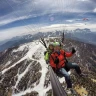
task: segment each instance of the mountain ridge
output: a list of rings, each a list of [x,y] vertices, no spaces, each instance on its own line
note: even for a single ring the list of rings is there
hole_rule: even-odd
[[[37,39],[40,39],[40,37],[46,37],[44,38],[51,37],[55,37],[59,36],[60,37],[62,33],[62,31],[57,31],[53,32],[46,32],[48,33],[39,32],[33,35],[29,34],[28,35],[18,36],[14,37],[2,45],[0,45],[0,51],[2,51],[8,48],[10,48],[14,46],[19,46],[21,44],[27,43]],[[86,28],[84,29],[77,29],[73,31],[63,30],[65,33],[65,38],[70,38],[75,40],[80,41],[87,43],[96,45],[96,33],[95,32],[91,32],[90,29]]]
[[[0,95],[2,96],[6,96],[11,88],[12,94],[12,96],[27,96],[29,93],[29,96],[44,96],[51,96],[48,94],[52,94],[51,84],[50,83],[49,79],[49,75],[48,71],[47,66],[44,60],[44,56],[43,54],[46,49],[44,47],[41,43],[37,44],[36,45],[36,41],[28,43],[19,46],[17,47],[7,49],[7,50],[0,53],[0,73],[2,73],[0,76]],[[96,83],[92,81],[95,80],[96,80],[96,70],[95,66],[96,50],[96,46],[73,40],[69,39],[65,39],[64,48],[67,51],[71,51],[72,46],[73,47],[77,50],[75,55],[67,60],[78,63],[83,73],[88,74],[88,77],[80,78],[72,69],[71,74],[73,85],[74,90],[75,88],[78,84],[82,87],[83,86],[88,93],[87,95],[94,96],[95,93],[96,95],[95,88],[96,88],[95,85]],[[60,81],[63,86],[65,86],[64,78],[59,78]],[[49,40],[53,38],[45,39],[48,40],[51,41]],[[56,37],[57,41],[59,38],[57,39]],[[93,51],[88,51],[91,50]],[[47,42],[49,41],[45,41]]]

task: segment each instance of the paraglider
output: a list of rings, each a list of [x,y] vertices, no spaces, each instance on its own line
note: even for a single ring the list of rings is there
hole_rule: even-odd
[[[83,18],[83,21],[88,21],[88,18]]]
[[[87,18],[83,18],[84,23],[85,22],[89,21],[89,19]],[[86,23],[85,24],[86,26]]]

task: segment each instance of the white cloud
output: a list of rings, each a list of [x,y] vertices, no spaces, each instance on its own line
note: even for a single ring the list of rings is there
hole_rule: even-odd
[[[3,20],[0,21],[0,26],[8,24],[14,22],[14,21],[23,20],[30,18],[32,16],[22,16],[20,17],[13,18],[7,19],[7,18]],[[7,17],[7,16],[6,15],[6,17]]]
[[[65,20],[68,22],[73,22],[75,20]]]
[[[0,35],[0,41],[12,38],[12,37],[25,35],[28,34],[33,34],[37,32],[41,32],[39,31],[44,32],[59,30],[67,30],[65,29],[69,30],[73,30],[79,28],[81,29],[88,28],[95,31],[96,33],[96,24],[86,24],[86,25],[83,23],[75,23],[71,24],[54,24],[49,26],[45,26],[41,25],[42,26],[38,25],[39,26],[35,25],[30,25],[31,28],[31,26],[35,28],[31,30],[31,29],[28,30],[27,26],[16,27],[4,30],[1,30]]]
[[[96,32],[96,24],[92,24],[86,23],[88,24],[80,23],[75,23],[71,24],[54,24],[49,26],[45,26],[40,29],[41,32],[45,32],[59,30],[73,30],[78,28],[82,29],[87,28],[91,29],[91,30]]]
[[[95,12],[96,12],[96,8],[92,11]]]
[[[90,1],[88,0],[76,0],[79,1]]]
[[[12,37],[25,35],[28,34],[33,34],[40,31],[40,30],[43,25],[37,25],[31,24],[29,25],[23,26],[10,28],[8,29],[0,30],[0,41],[6,40],[7,39],[11,39]]]
[[[0,41],[8,39],[11,39],[12,37],[19,36],[22,34],[27,32],[27,30],[26,29],[22,27],[21,28],[19,27],[15,27],[17,28],[12,28],[4,30],[1,30],[0,35]]]
[[[92,11],[93,9],[94,4],[89,2],[92,2],[88,0],[83,0],[84,2],[84,3],[79,0],[80,1],[76,0],[54,0],[56,1],[52,0],[26,0],[28,1],[20,0],[22,1],[16,0],[10,1],[10,5],[9,5],[8,4],[6,5],[10,7],[11,4],[12,7],[11,9],[13,10],[13,11],[9,13],[4,16],[1,16],[0,19],[0,25],[2,25],[14,22],[15,21],[24,19],[29,18],[34,16],[38,16],[46,14],[53,14],[57,12],[82,12],[84,13]],[[12,6],[11,3],[11,1],[12,1]]]
[[[28,27],[29,26],[24,26],[16,27],[4,30],[0,30],[0,41],[7,39],[9,39],[16,36],[23,36],[21,35],[32,33],[32,34],[37,32],[40,31],[44,32],[58,30],[68,29],[69,30],[73,30],[77,28],[89,28],[93,30],[96,30],[96,24],[86,24],[86,25],[83,23],[77,23],[75,22],[80,22],[81,19],[83,15],[82,16],[82,12],[84,15],[86,12],[90,12],[94,10],[94,12],[96,12],[96,8],[94,9],[94,5],[91,1],[87,0],[81,0],[83,1],[79,0],[26,0],[28,1],[20,0],[14,0],[14,4],[15,2],[16,4],[14,7],[12,4],[13,8],[12,9],[13,11],[3,16],[0,16],[0,26],[8,24],[14,22],[14,21],[23,20],[34,17],[41,16],[48,13],[49,17],[53,15],[55,13],[63,13],[65,14],[69,12],[71,13],[74,12],[78,12],[78,16],[76,17],[80,17],[81,14],[81,18],[76,18],[72,19],[70,18],[69,20],[65,20],[70,23],[74,23],[72,24],[56,24],[48,26],[43,26],[43,27],[39,25],[31,25]],[[53,21],[56,20],[54,16],[54,20],[53,18],[49,19]],[[75,20],[76,19],[78,20]]]

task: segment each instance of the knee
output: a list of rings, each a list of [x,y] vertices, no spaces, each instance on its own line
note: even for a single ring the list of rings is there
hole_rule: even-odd
[[[68,74],[66,74],[65,77],[67,80],[70,80],[70,75]]]
[[[73,63],[73,64],[75,68],[79,68],[79,65],[75,63]]]
[[[78,69],[80,69],[79,65],[74,66]]]

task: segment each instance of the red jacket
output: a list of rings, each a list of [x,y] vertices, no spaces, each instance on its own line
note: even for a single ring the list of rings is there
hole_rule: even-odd
[[[65,56],[67,57],[71,57],[72,56],[72,52],[65,52],[64,50],[60,50],[60,55],[59,55],[55,52],[52,53],[50,57],[50,61],[49,59],[51,67],[57,68],[61,68],[65,66],[65,61],[66,63]],[[56,56],[59,60],[59,64],[58,62],[57,67],[56,64],[54,62],[56,58]]]

